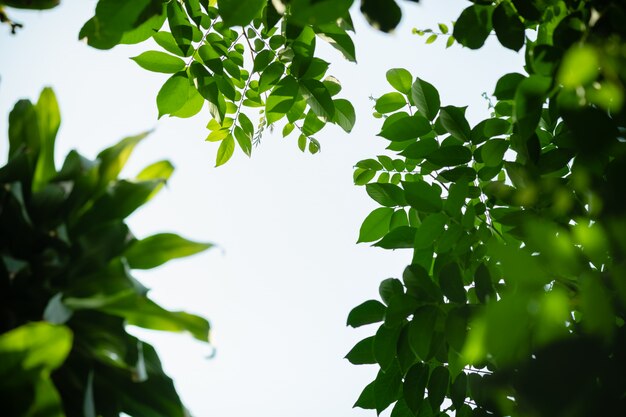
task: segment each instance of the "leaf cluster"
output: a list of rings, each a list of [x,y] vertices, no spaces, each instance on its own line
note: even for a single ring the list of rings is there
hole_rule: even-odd
[[[355,406],[381,411],[395,403],[391,416],[470,415],[556,416],[621,415],[626,409],[622,400],[626,387],[618,369],[624,365],[626,292],[623,287],[626,213],[621,193],[626,164],[623,135],[626,118],[623,103],[623,56],[609,52],[616,44],[623,45],[624,13],[615,2],[513,1],[474,1],[455,22],[453,36],[460,44],[477,50],[493,31],[502,45],[516,51],[525,46],[526,74],[508,73],[498,80],[493,94],[497,100],[491,116],[472,127],[464,116],[465,108],[442,106],[435,87],[401,69],[390,70],[386,77],[395,91],[379,97],[375,105],[376,116],[385,118],[379,135],[387,140],[394,157],[383,155],[357,163],[354,178],[380,206],[364,220],[358,239],[386,249],[412,249],[412,261],[400,279],[385,279],[379,288],[382,302],[370,300],[352,310],[347,323],[353,326],[382,322],[375,335],[358,343],[347,357],[354,364],[377,364],[380,369],[377,379],[365,388]],[[525,36],[527,30],[538,31],[534,42]]]
[[[199,340],[208,341],[209,325],[205,319],[188,313],[167,311],[148,297],[148,289],[132,276],[132,269],[150,269],[176,258],[188,256],[211,248],[211,244],[194,242],[168,232],[140,239],[133,236],[124,219],[151,199],[163,186],[173,171],[173,166],[166,160],[148,166],[132,179],[119,179],[118,175],[135,147],[148,133],[130,137],[99,153],[95,160],[90,160],[71,150],[59,170],[54,165],[54,144],[61,120],[54,92],[44,88],[36,104],[24,99],[16,104],[9,117],[9,159],[0,170],[0,351],[1,396],[9,406],[4,415],[26,416],[116,416],[122,412],[129,415],[182,416],[187,415],[170,378],[163,372],[157,355],[150,345],[127,333],[125,325],[134,325],[150,329],[189,333]]]

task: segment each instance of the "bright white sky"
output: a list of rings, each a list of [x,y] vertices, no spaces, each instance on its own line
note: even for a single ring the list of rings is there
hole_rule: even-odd
[[[170,309],[184,309],[210,318],[213,330],[212,340],[217,352],[214,359],[206,360],[212,349],[184,335],[140,333],[155,344],[184,401],[196,417],[224,416],[291,417],[374,416],[374,412],[351,408],[363,387],[375,377],[375,367],[352,366],[343,357],[358,340],[375,332],[373,327],[355,330],[344,326],[349,310],[366,299],[377,297],[378,283],[385,278],[399,276],[410,259],[410,251],[392,252],[355,244],[361,222],[376,205],[361,188],[352,185],[352,167],[357,161],[383,153],[386,140],[375,137],[381,122],[371,117],[373,102],[368,99],[392,90],[385,80],[386,69],[401,66],[438,87],[444,104],[467,105],[472,124],[487,116],[487,104],[480,93],[491,93],[500,74],[521,70],[523,57],[497,46],[494,38],[479,52],[455,46],[446,51],[444,38],[425,46],[425,39],[411,34],[411,28],[436,27],[437,22],[451,22],[468,3],[461,0],[402,2],[404,20],[394,35],[384,35],[369,28],[356,8],[354,12],[358,65],[350,64],[331,48],[319,48],[322,56],[333,63],[329,72],[343,83],[342,97],[351,99],[357,111],[357,125],[350,136],[332,125],[316,136],[322,144],[321,155],[302,154],[297,148],[296,137],[283,140],[279,132],[266,134],[250,160],[238,150],[227,166],[213,168],[217,144],[204,142],[208,112],[186,120],[167,118],[157,122],[156,94],[167,76],[147,72],[127,58],[146,50],[147,46],[118,47],[111,51],[97,51],[76,40],[81,24],[92,15],[96,0],[66,2],[54,11],[13,14],[26,27],[13,37],[7,27],[0,27],[0,153],[4,162],[7,151],[7,116],[15,101],[25,96],[35,101],[42,87],[53,86],[60,102],[63,120],[57,143],[57,164],[72,147],[89,157],[126,136],[156,127],[151,137],[138,147],[125,172],[132,176],[148,163],[169,158],[177,168],[168,188],[130,219],[131,228],[138,237],[169,230],[195,240],[216,242],[221,248],[138,275],[152,290],[152,297]]]

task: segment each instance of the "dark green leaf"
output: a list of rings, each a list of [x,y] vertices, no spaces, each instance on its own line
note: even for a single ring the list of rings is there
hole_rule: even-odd
[[[389,369],[379,371],[375,383],[374,387],[376,407],[377,413],[379,414],[386,409],[393,403],[401,397],[402,393],[402,377],[399,369],[395,361]]]
[[[431,341],[435,327],[438,313],[436,307],[430,306],[424,306],[416,310],[412,319],[409,325],[409,343],[414,353],[422,360],[427,360],[430,350]]]
[[[407,289],[407,293],[411,294],[421,301],[440,301],[442,297],[441,292],[437,286],[432,280],[428,273],[421,265],[414,264],[406,267],[406,268],[403,274],[403,281]]]
[[[481,155],[483,162],[486,166],[493,167],[497,166],[502,164],[504,155],[509,146],[509,144],[506,140],[502,139],[493,139],[486,142],[481,148]]]
[[[395,297],[404,294],[404,289],[402,284],[399,279],[393,278],[389,278],[382,281],[379,287],[379,294],[382,300],[387,304]]]
[[[453,36],[458,42],[467,47],[473,49],[478,49],[482,47],[492,29],[491,16],[493,10],[493,6],[472,5],[463,11],[457,20],[454,26]]]
[[[413,248],[415,239],[416,229],[412,227],[406,226],[402,226],[392,230],[388,233],[378,242],[373,245],[379,247],[386,249],[390,249]]]
[[[359,327],[365,325],[383,321],[386,308],[381,302],[374,300],[368,300],[356,307],[348,314],[347,325],[353,327]]]
[[[403,386],[403,396],[407,406],[411,412],[411,416],[417,415],[424,399],[425,390],[429,380],[429,369],[427,365],[423,363],[417,363],[411,367],[405,378]]]
[[[524,44],[525,36],[525,27],[518,15],[509,2],[502,2],[495,9],[492,16],[494,29],[501,44],[507,48],[517,51],[521,49]]]
[[[411,87],[411,96],[414,103],[420,112],[432,121],[436,116],[439,111],[440,105],[440,100],[439,93],[433,85],[419,78],[418,77]]]
[[[491,279],[491,275],[488,269],[485,265],[481,263],[476,270],[474,279],[475,283],[476,294],[478,298],[481,303],[485,303],[494,297],[495,293]]]
[[[398,186],[391,184],[366,184],[366,191],[370,197],[382,205],[388,207],[405,206],[406,202],[403,190]]]
[[[375,28],[384,32],[390,32],[399,24],[402,14],[401,10],[394,0],[362,0],[360,9],[370,24]]]
[[[364,339],[357,343],[350,351],[345,357],[354,365],[367,364],[373,364],[377,363],[374,354],[374,336],[372,336]]]
[[[402,183],[407,201],[412,207],[419,211],[426,212],[437,212],[441,211],[443,205],[441,197],[441,189],[434,185],[429,184],[424,181],[416,181],[414,182],[402,182]]]
[[[374,341],[374,355],[378,364],[381,366],[381,370],[384,371],[388,369],[393,365],[396,358],[396,348],[399,335],[402,328],[400,326],[394,327],[388,327],[384,325],[381,325],[376,333]]]
[[[463,280],[459,266],[457,263],[451,263],[444,266],[439,273],[439,280],[440,286],[444,294],[450,301],[463,304],[466,302],[466,293],[463,284]]]
[[[418,230],[414,244],[414,249],[422,249],[430,247],[441,235],[447,222],[447,215],[437,212],[430,215],[423,220]]]
[[[443,146],[429,154],[426,158],[429,162],[439,166],[446,166],[446,167],[464,164],[472,160],[472,152],[466,147],[458,145],[451,145],[449,146]]]
[[[374,385],[375,387],[375,380],[373,382],[367,385],[358,398],[353,407],[358,407],[364,409],[376,409],[375,396]]]
[[[439,144],[436,139],[432,138],[424,138],[416,140],[418,141],[410,145],[404,150],[400,154],[404,156],[411,159],[421,159],[426,157],[435,151],[439,148]]]
[[[219,10],[219,14],[226,26],[247,26],[253,19],[258,16],[267,2],[264,0],[220,0],[218,4]]]
[[[438,410],[447,394],[450,376],[448,369],[443,366],[439,366],[432,371],[428,385],[428,399],[433,410]]]
[[[522,81],[526,78],[524,75],[517,73],[508,73],[501,77],[498,81],[496,85],[495,90],[493,94],[499,100],[510,100],[514,99],[517,88]]]
[[[441,108],[440,120],[446,131],[455,137],[465,142],[470,141],[471,129],[465,117],[465,108],[461,108],[453,106],[446,106]]]
[[[550,78],[532,75],[521,81],[515,94],[515,99],[513,109],[513,119],[518,132],[522,139],[526,139],[534,133],[540,120],[543,104],[552,82]]]

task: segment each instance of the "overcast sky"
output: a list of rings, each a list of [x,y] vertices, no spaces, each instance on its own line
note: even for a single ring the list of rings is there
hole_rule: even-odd
[[[438,87],[444,104],[469,105],[468,115],[473,124],[489,115],[482,92],[491,93],[500,74],[522,70],[523,57],[497,46],[493,39],[481,51],[469,51],[456,45],[446,51],[444,38],[429,46],[410,29],[436,27],[437,22],[451,22],[468,3],[461,0],[402,2],[404,19],[395,34],[387,35],[372,31],[355,8],[357,65],[349,63],[329,47],[318,47],[320,55],[333,63],[329,72],[342,82],[342,97],[352,100],[357,112],[357,125],[350,136],[332,125],[316,136],[323,148],[319,155],[302,154],[297,147],[297,137],[282,139],[281,135],[267,132],[249,160],[239,149],[225,167],[213,168],[217,144],[205,142],[208,111],[187,120],[165,118],[157,122],[156,94],[167,76],[144,71],[128,58],[149,48],[148,44],[99,52],[76,40],[80,27],[93,13],[95,1],[67,1],[54,11],[14,14],[26,27],[11,37],[8,27],[0,27],[0,149],[2,163],[7,159],[7,116],[15,101],[26,96],[35,101],[42,87],[52,85],[59,99],[63,119],[57,142],[57,165],[73,147],[92,159],[102,149],[128,135],[155,128],[150,138],[137,148],[124,173],[132,177],[144,166],[159,159],[170,159],[177,168],[166,190],[130,218],[130,226],[138,238],[168,230],[196,240],[216,242],[219,249],[136,275],[152,289],[152,297],[167,307],[202,314],[212,322],[214,357],[206,360],[212,349],[183,335],[141,334],[156,346],[186,405],[196,417],[224,416],[289,417],[375,416],[375,412],[351,408],[363,387],[375,377],[376,367],[351,366],[343,357],[358,340],[375,332],[373,327],[355,330],[344,326],[349,309],[376,295],[380,280],[399,276],[411,257],[408,249],[394,252],[355,244],[362,219],[378,205],[367,196],[364,189],[352,185],[352,169],[356,161],[384,153],[385,140],[376,136],[381,122],[371,117],[373,102],[368,99],[392,90],[384,80],[387,69],[401,66]]]

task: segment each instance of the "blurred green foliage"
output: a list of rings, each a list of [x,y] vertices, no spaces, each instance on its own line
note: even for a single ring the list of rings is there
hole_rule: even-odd
[[[189,333],[199,340],[208,341],[209,325],[205,319],[188,313],[167,311],[148,298],[148,289],[131,275],[132,269],[150,269],[173,259],[204,251],[213,245],[193,242],[168,232],[137,240],[123,220],[152,198],[163,186],[173,171],[173,166],[166,160],[147,166],[135,179],[119,179],[119,174],[134,148],[148,133],[130,137],[99,153],[95,160],[90,160],[73,151],[68,154],[61,168],[57,170],[54,161],[54,144],[61,119],[54,92],[46,87],[35,104],[23,99],[16,104],[9,117],[9,159],[0,170],[0,374],[0,397],[6,405],[1,414],[7,416],[117,416],[122,412],[134,416],[185,416],[186,412],[169,377],[165,375],[153,347],[126,332],[125,325],[134,325],[150,329]]]

